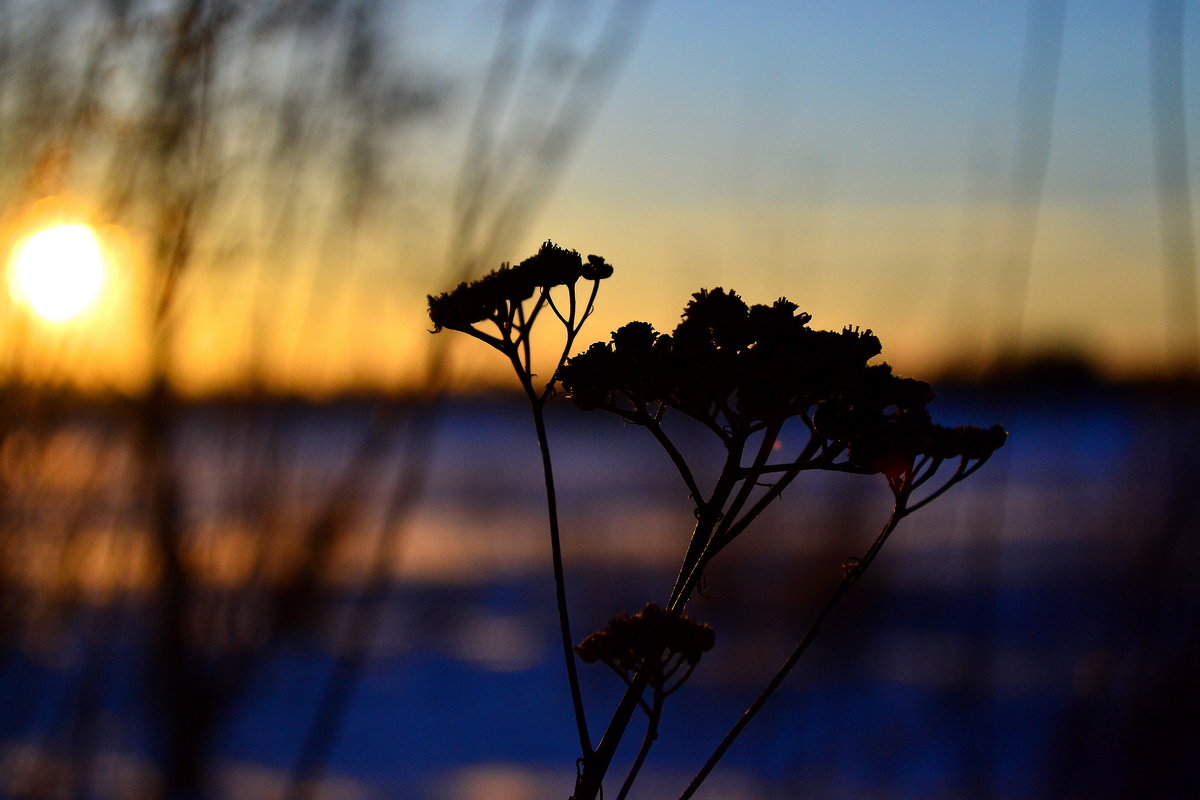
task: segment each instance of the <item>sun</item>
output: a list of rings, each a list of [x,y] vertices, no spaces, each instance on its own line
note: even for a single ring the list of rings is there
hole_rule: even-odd
[[[106,279],[105,261],[100,241],[92,227],[80,224],[67,224],[42,229],[21,240],[14,249],[9,270],[9,291],[15,301],[28,307],[42,319],[55,323],[68,322],[84,313],[96,303]]]

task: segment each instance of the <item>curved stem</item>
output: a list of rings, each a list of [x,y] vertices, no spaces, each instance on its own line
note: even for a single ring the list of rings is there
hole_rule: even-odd
[[[958,467],[953,475],[940,487],[908,508],[910,513],[928,504],[945,493],[953,486],[976,472],[990,458],[990,454],[972,463],[965,457],[961,459]]]
[[[473,329],[469,332],[494,346],[508,358],[530,403],[542,460],[560,636],[580,745],[585,764],[589,762],[594,754],[587,725],[569,621],[554,477],[544,413],[545,403],[553,396],[555,376],[566,359],[582,321],[577,324],[578,305],[574,285],[568,285],[569,309],[566,318],[555,305],[547,287],[541,290],[529,314],[519,302],[508,316],[509,324],[496,320],[501,335],[499,339],[481,334]],[[566,332],[564,348],[541,393],[534,390],[530,330],[538,314],[547,304],[564,325]],[[598,283],[594,283],[583,318],[590,314]],[[512,336],[512,327],[518,328],[516,340]]]
[[[548,287],[542,290],[545,294],[549,306],[560,322],[568,329],[572,328],[574,313],[573,309],[574,303],[573,286],[570,286],[572,311],[571,310],[570,319],[559,310]]]
[[[518,304],[515,309],[518,322],[514,327],[518,327],[519,332],[518,339],[521,350],[521,361],[524,372],[532,374],[532,356],[529,332],[529,326],[533,320],[526,320],[523,305]]]
[[[542,402],[546,402],[553,396],[555,383],[559,371],[568,358],[575,339],[581,328],[583,320],[589,311],[585,310],[584,317],[576,324],[577,302],[574,284],[568,285],[569,301],[569,313],[565,319],[555,306],[548,290],[546,290],[545,295],[558,317],[562,322],[566,331],[562,350],[548,380],[544,386],[541,395]],[[595,294],[595,288],[593,288],[593,299]]]
[[[594,311],[594,302],[597,295],[600,283],[600,279],[592,279],[592,287],[589,294],[589,297],[584,307],[583,313],[580,317],[577,329],[582,327],[582,326]]]
[[[541,311],[546,306],[548,290],[543,290],[539,294],[523,323],[523,330],[522,335],[528,338],[528,332],[533,325]],[[526,316],[523,303],[516,304],[521,310],[523,317]]]
[[[667,435],[659,422],[643,410],[644,416],[639,416],[636,420],[649,430],[666,452],[675,466],[694,500],[698,503],[702,501],[702,494],[695,479],[682,454]]]

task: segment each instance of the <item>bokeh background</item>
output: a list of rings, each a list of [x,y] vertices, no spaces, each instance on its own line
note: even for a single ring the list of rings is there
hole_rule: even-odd
[[[1195,249],[1200,13],[1183,0],[991,3],[560,1],[385,2],[381,0],[16,0],[0,5],[0,237],[6,268],[0,331],[0,797],[554,798],[569,795],[577,753],[558,653],[536,441],[501,358],[461,335],[429,335],[425,296],[533,253],[545,238],[614,263],[580,346],[635,318],[670,331],[691,291],[722,285],[757,303],[787,295],[824,328],[872,327],[898,373],[934,380],[938,421],[1006,426],[1011,441],[977,476],[907,522],[807,658],[698,795],[713,798],[948,798],[1193,797],[1199,786],[1200,632],[1197,376],[1200,366]],[[884,482],[838,475],[799,485],[720,563],[692,614],[717,628],[718,646],[671,705],[635,798],[675,797],[793,645],[852,554],[863,549],[888,510]],[[561,405],[549,420],[560,477],[570,600],[577,638],[667,591],[690,527],[691,507],[666,458],[641,431]],[[31,235],[79,224],[95,233],[105,276],[96,299],[71,319],[49,320],[12,280]],[[583,675],[594,718],[616,703],[621,684],[600,668]],[[680,424],[690,453],[710,457],[703,437]]]

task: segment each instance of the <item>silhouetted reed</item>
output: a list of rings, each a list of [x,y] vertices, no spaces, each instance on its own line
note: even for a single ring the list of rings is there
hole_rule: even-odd
[[[883,348],[871,330],[824,331],[809,327],[811,316],[783,297],[769,305],[748,306],[736,293],[719,288],[694,293],[673,333],[661,334],[646,322],[631,322],[572,358],[566,356],[592,308],[600,282],[613,272],[603,259],[567,251],[547,242],[534,257],[428,300],[435,332],[450,327],[482,341],[507,356],[529,401],[542,454],[559,620],[581,751],[573,800],[595,799],[636,709],[647,714],[646,734],[617,797],[626,798],[654,742],[665,699],[682,685],[715,642],[714,630],[687,617],[686,606],[714,558],[746,530],[801,472],[816,470],[883,476],[894,500],[892,512],[867,550],[842,562],[842,578],[787,660],[702,766],[680,798],[691,797],[730,746],[798,662],[846,591],[864,574],[901,521],[977,471],[1006,440],[1003,428],[945,427],[934,423],[927,409],[935,394],[926,382],[896,376],[887,363],[871,363]],[[649,431],[673,463],[693,500],[697,521],[666,604],[649,603],[635,615],[621,614],[572,650],[552,466],[543,409],[559,388],[583,410],[604,410]],[[596,746],[592,748],[574,658],[603,663],[619,675],[627,688]],[[690,418],[712,432],[726,452],[721,471],[707,492],[662,423],[668,412]],[[549,308],[566,332],[553,377],[538,390],[531,368],[531,329]],[[807,442],[797,450],[780,438],[785,425],[798,423],[808,432]],[[575,287],[580,278],[592,281],[586,301],[581,303]]]

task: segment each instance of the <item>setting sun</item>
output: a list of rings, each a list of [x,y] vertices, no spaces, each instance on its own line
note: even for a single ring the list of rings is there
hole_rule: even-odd
[[[100,243],[93,229],[85,225],[72,224],[52,227],[35,232],[18,243],[13,253],[9,274],[9,288],[13,299],[26,306],[43,319],[53,322],[63,322],[73,319],[87,310],[95,303],[105,280],[105,265]]]

